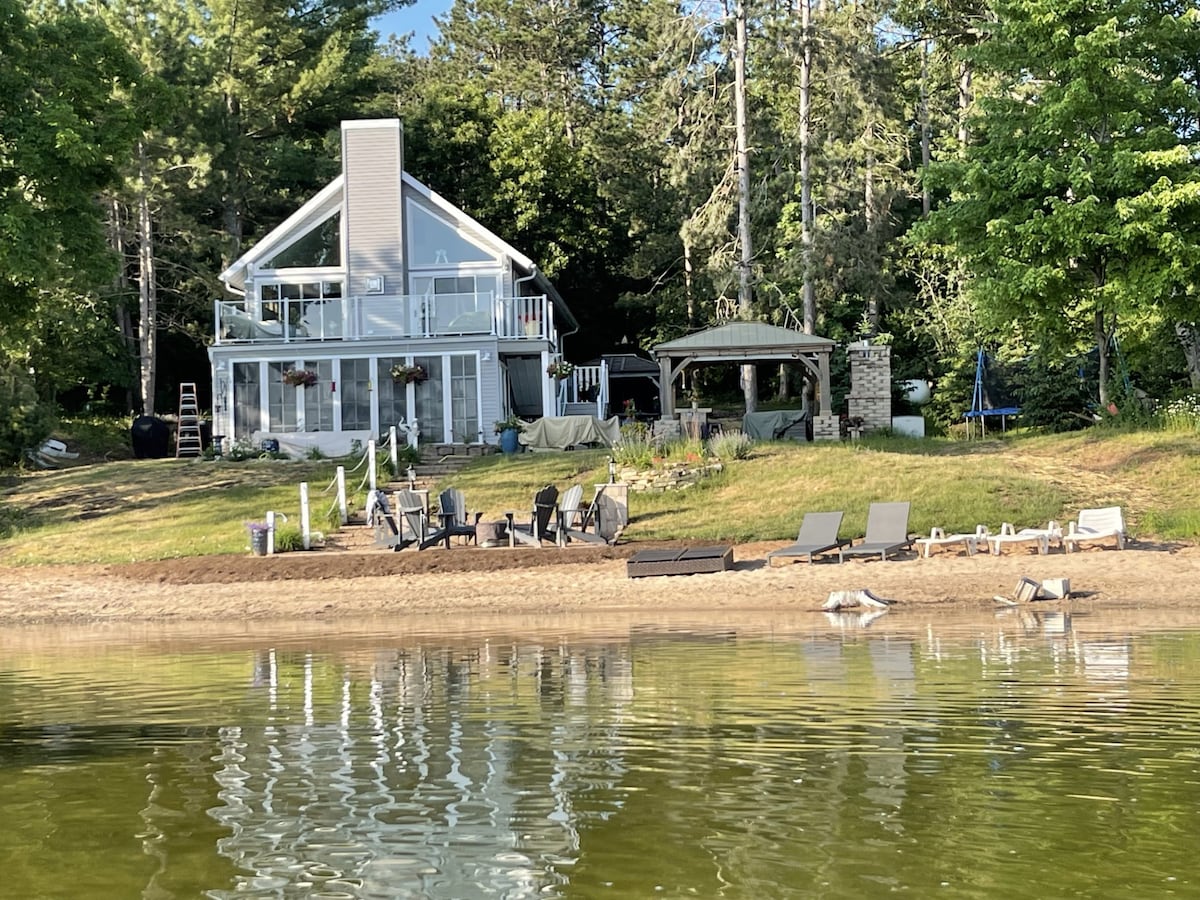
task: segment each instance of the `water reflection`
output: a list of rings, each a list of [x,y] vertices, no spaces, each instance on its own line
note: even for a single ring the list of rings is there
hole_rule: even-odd
[[[1188,893],[1196,889],[1186,839],[1197,825],[1200,628],[1134,634],[1101,616],[1038,608],[1007,611],[951,629],[894,614],[867,622],[845,613],[819,629],[808,619],[748,627],[680,621],[581,634],[549,629],[520,634],[478,628],[464,635],[306,634],[282,641],[241,634],[201,646],[168,633],[122,643],[69,639],[6,645],[0,677],[0,786],[11,823],[0,835],[13,896],[411,897],[648,896],[868,896],[889,891],[957,896]],[[1030,858],[1038,860],[1038,879],[1015,876]]]

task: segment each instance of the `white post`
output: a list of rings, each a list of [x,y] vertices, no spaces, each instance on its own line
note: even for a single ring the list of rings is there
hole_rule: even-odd
[[[303,549],[307,550],[311,549],[310,517],[308,487],[308,482],[301,482],[300,488],[301,524]]]
[[[373,491],[376,489],[376,472],[375,468],[376,450],[375,440],[373,438],[368,441],[367,446],[369,489]]]
[[[338,466],[336,469],[337,499],[340,519],[340,523],[344,525],[348,523],[348,510],[346,489],[345,472],[344,466]]]
[[[394,425],[389,427],[390,459],[392,472],[393,476],[398,475],[399,471],[398,464],[398,442],[397,427]]]
[[[269,511],[266,513],[267,533],[267,556],[274,555],[275,533],[275,511]]]

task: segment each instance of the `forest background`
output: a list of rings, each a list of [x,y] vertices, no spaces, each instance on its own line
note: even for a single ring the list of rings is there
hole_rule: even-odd
[[[539,262],[583,324],[566,349],[576,362],[622,347],[645,348],[734,315],[798,328],[843,342],[865,337],[893,343],[894,375],[936,383],[930,419],[954,422],[969,404],[977,348],[1018,361],[1030,423],[1072,428],[1108,411],[1133,417],[1146,403],[1200,390],[1200,12],[1193,0],[937,0],[679,2],[660,0],[455,0],[426,56],[414,53],[405,37],[382,42],[370,22],[403,4],[390,0],[0,0],[0,459],[15,460],[60,409],[152,414],[171,407],[179,381],[205,382],[219,272],[339,172],[338,124],[348,118],[396,116],[405,124],[405,169]],[[759,369],[762,392],[784,399],[799,390],[786,369]],[[847,387],[841,368],[835,374],[835,403]]]

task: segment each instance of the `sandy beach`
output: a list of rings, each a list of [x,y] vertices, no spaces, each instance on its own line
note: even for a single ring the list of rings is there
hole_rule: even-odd
[[[626,560],[647,544],[557,549],[482,549],[462,547],[395,553],[373,549],[329,549],[269,557],[223,556],[112,565],[12,568],[0,572],[0,622],[7,624],[166,621],[262,621],[385,615],[454,617],[487,614],[578,614],[692,611],[702,615],[770,610],[818,615],[830,591],[865,589],[895,602],[894,610],[938,605],[961,612],[996,609],[996,595],[1012,597],[1019,578],[1069,578],[1074,597],[1068,601],[1038,601],[1034,606],[1098,606],[1164,609],[1200,607],[1200,549],[1192,545],[1131,542],[1124,551],[1094,546],[1070,554],[1056,549],[1044,556],[1023,547],[1006,548],[1002,556],[942,549],[926,560],[913,552],[894,560],[860,559],[768,566],[766,555],[780,543],[736,545],[733,571],[691,576],[626,577]]]

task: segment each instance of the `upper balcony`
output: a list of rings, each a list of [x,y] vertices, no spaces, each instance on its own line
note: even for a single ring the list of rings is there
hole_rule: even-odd
[[[412,339],[491,335],[503,340],[558,343],[551,302],[545,295],[497,298],[489,294],[373,295],[317,299],[285,299],[257,303],[251,299],[215,302],[215,343],[219,345],[235,344]]]

